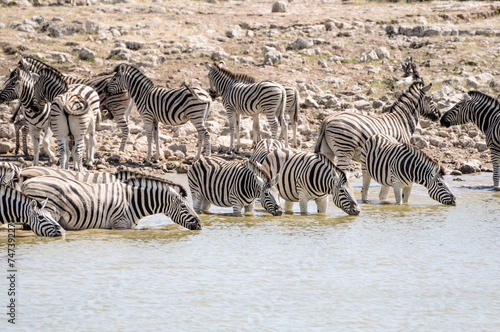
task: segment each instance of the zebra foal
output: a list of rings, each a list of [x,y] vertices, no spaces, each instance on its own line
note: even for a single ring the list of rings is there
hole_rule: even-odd
[[[500,102],[496,99],[478,91],[469,91],[468,94],[464,94],[464,99],[442,115],[440,122],[442,126],[447,127],[463,124],[470,122],[474,123],[486,136],[486,142],[491,154],[491,159],[493,166],[493,186],[494,190],[500,190]]]
[[[408,202],[412,189],[413,183],[421,184],[426,187],[431,198],[445,205],[456,205],[456,198],[443,178],[444,172],[443,168],[419,149],[409,144],[399,142],[391,136],[381,134],[377,134],[369,138],[364,145],[361,156],[363,177],[362,200],[367,200],[369,186],[372,178],[383,186],[379,196],[381,201],[386,200],[389,187],[393,188],[397,205]]]
[[[211,99],[207,92],[201,89],[184,87],[173,89],[168,89],[155,86],[152,81],[136,68],[130,65],[124,64],[120,64],[114,70],[114,75],[107,85],[107,89],[110,94],[115,94],[127,90],[134,101],[143,119],[147,134],[148,146],[148,154],[146,160],[148,163],[152,154],[152,142],[153,134],[156,144],[156,155],[153,161],[158,161],[160,155],[159,138],[159,122],[169,125],[182,125],[189,121],[193,124],[198,132],[198,149],[197,158],[201,157],[202,146],[203,140],[205,143],[205,152],[208,157],[211,152],[210,134],[204,125],[210,111],[211,103]]]
[[[244,75],[239,74],[235,74],[224,68],[219,64],[214,63],[212,67],[209,63],[206,63],[210,85],[209,93],[214,98],[221,96],[223,104],[228,115],[231,135],[230,144],[230,149],[233,150],[234,144],[234,135],[237,139],[236,151],[240,150],[240,119],[241,115],[253,117],[253,142],[256,144],[259,140],[258,135],[260,135],[258,117],[262,112],[267,118],[272,131],[272,138],[276,140],[278,133],[278,121],[280,122],[282,131],[285,138],[285,146],[288,146],[288,139],[287,124],[284,119],[284,115],[286,104],[286,91],[280,84],[270,81],[266,81],[249,84],[240,82],[245,81]]]
[[[359,215],[360,209],[354,197],[353,190],[347,178],[346,173],[339,168],[325,156],[321,154],[317,154],[293,151],[294,150],[286,149],[277,149],[271,152],[262,163],[262,168],[272,175],[281,174],[277,186],[280,196],[285,199],[285,211],[291,212],[294,202],[299,202],[301,213],[307,213],[307,204],[309,200],[315,200],[318,212],[322,213],[326,211],[328,203],[328,195],[332,194],[334,204],[346,213],[350,215]]]
[[[51,176],[39,176],[23,182],[22,191],[38,200],[49,198],[47,208],[65,230],[75,230],[99,228],[104,229],[127,229],[134,228],[142,217],[162,213],[168,215],[175,223],[192,230],[198,230],[202,228],[202,222],[185,197],[187,192],[180,186],[169,181],[146,177],[140,178],[131,178],[124,182],[116,182],[100,184],[92,184]],[[181,188],[179,193],[173,188]]]
[[[253,212],[254,208],[255,199],[260,198],[262,206],[273,216],[279,216],[283,212],[279,204],[279,199],[276,184],[279,174],[272,178],[265,172],[263,172],[260,165],[250,161],[243,162],[239,161],[229,161],[216,157],[202,157],[191,166],[187,174],[189,186],[191,191],[195,210],[206,212],[212,204],[223,207],[232,207],[235,215],[240,215],[243,207],[247,213]]]
[[[45,208],[47,201],[47,199],[40,203],[22,192],[7,185],[0,184],[0,221],[2,224],[9,223],[21,223],[29,225],[35,234],[39,236],[55,237],[64,235],[65,231],[54,219],[50,213]]]

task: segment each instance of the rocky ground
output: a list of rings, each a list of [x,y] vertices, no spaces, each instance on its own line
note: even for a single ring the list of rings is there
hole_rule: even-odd
[[[92,1],[90,6],[59,5],[51,1],[39,1],[36,6],[25,0],[0,0],[0,75],[4,76],[18,61],[17,53],[34,56],[47,62],[65,73],[85,77],[112,70],[119,63],[126,62],[137,66],[159,86],[176,87],[183,83],[208,88],[206,62],[224,60],[227,68],[252,75],[259,80],[271,80],[294,85],[300,90],[299,142],[301,150],[312,151],[320,122],[327,116],[341,110],[350,110],[367,114],[378,114],[395,100],[398,91],[408,86],[410,79],[404,79],[400,61],[412,56],[424,81],[434,83],[430,94],[443,112],[462,99],[463,92],[476,89],[496,97],[500,90],[500,2],[446,2],[436,1],[423,3],[295,0],[274,5],[274,1],[245,1],[115,0],[98,2]],[[450,171],[467,172],[492,169],[484,135],[472,124],[447,128],[440,127],[438,123],[422,120],[414,138],[414,143],[443,164]],[[125,153],[117,153],[121,135],[114,122],[106,121],[97,135],[97,169],[109,169],[122,165],[142,167],[147,150],[146,137],[139,114],[134,110],[131,119],[131,133]],[[196,132],[192,124],[177,127],[161,125],[162,161],[149,167],[154,172],[185,171],[194,158],[196,150]],[[228,123],[220,100],[215,100],[208,124],[214,153],[226,154],[229,139]],[[8,122],[13,105],[0,105],[0,160],[15,160],[29,166],[29,158],[14,156],[14,126]],[[250,135],[251,119],[243,119],[243,152],[237,158],[247,156],[251,147]],[[266,121],[261,119],[265,137],[271,137]],[[50,164],[45,156],[40,164]]]

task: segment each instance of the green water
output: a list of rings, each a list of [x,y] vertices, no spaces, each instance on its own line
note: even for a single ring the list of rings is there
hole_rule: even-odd
[[[457,196],[457,207],[444,206],[430,199],[423,187],[415,186],[408,206],[398,206],[378,203],[377,198],[379,188],[370,188],[370,204],[362,204],[360,216],[347,216],[331,203],[325,215],[286,215],[274,218],[259,208],[253,217],[231,217],[229,209],[212,207],[210,215],[201,215],[204,225],[203,231],[186,231],[163,216],[152,216],[141,221],[137,230],[120,231],[94,230],[67,233],[64,239],[51,239],[32,236],[30,232],[18,232],[16,253],[17,263],[17,323],[14,329],[7,323],[7,314],[1,314],[0,329],[22,331],[42,330],[47,331],[318,331],[374,330],[385,331],[500,331],[500,193],[481,186],[492,184],[491,172],[474,176],[464,176],[465,182],[448,181]],[[7,274],[6,230],[1,230],[0,247],[3,275]],[[4,309],[8,302],[6,277],[2,277],[0,283],[0,304]],[[354,179],[355,193],[360,198],[361,180]]]

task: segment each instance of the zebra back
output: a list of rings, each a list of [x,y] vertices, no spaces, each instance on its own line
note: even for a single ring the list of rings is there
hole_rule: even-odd
[[[88,172],[84,173],[71,170],[51,168],[47,167],[40,167],[34,166],[26,168],[21,171],[21,178],[25,181],[35,177],[44,176],[52,176],[64,179],[70,179],[82,182],[91,183],[103,183],[118,182],[117,178],[114,174],[110,173],[102,172]]]
[[[284,146],[280,141],[273,139],[263,139],[255,146],[253,151],[250,157],[250,160],[254,162],[262,163],[266,157],[269,153],[276,149],[284,148]]]
[[[65,232],[48,211],[45,210],[44,205],[39,203],[31,197],[18,190],[4,184],[0,184],[0,223],[23,223],[28,224],[36,235],[53,237],[63,235]]]

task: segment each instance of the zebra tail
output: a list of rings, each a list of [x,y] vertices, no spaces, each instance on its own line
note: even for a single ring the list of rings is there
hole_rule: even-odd
[[[284,122],[285,117],[286,107],[286,91],[284,87],[280,85],[282,92],[282,96],[279,107],[280,110],[279,115],[280,122],[281,124],[283,120]]]
[[[16,119],[20,112],[22,105],[21,107],[21,103],[18,108],[17,108],[12,116],[9,120],[10,123],[15,123],[16,121]]]
[[[196,91],[195,91],[189,86],[184,82],[183,81],[183,86],[197,99],[202,102],[208,102],[209,100],[204,99],[200,97]]]
[[[299,91],[295,89],[294,91],[295,97],[294,114],[293,119],[295,124],[296,122],[296,125],[298,121],[299,109],[299,101],[300,103],[299,97],[300,97],[298,92]]]
[[[322,121],[319,130],[318,138],[315,146],[314,153],[320,153],[321,151],[322,141],[323,141],[326,129],[327,123],[326,121]]]

